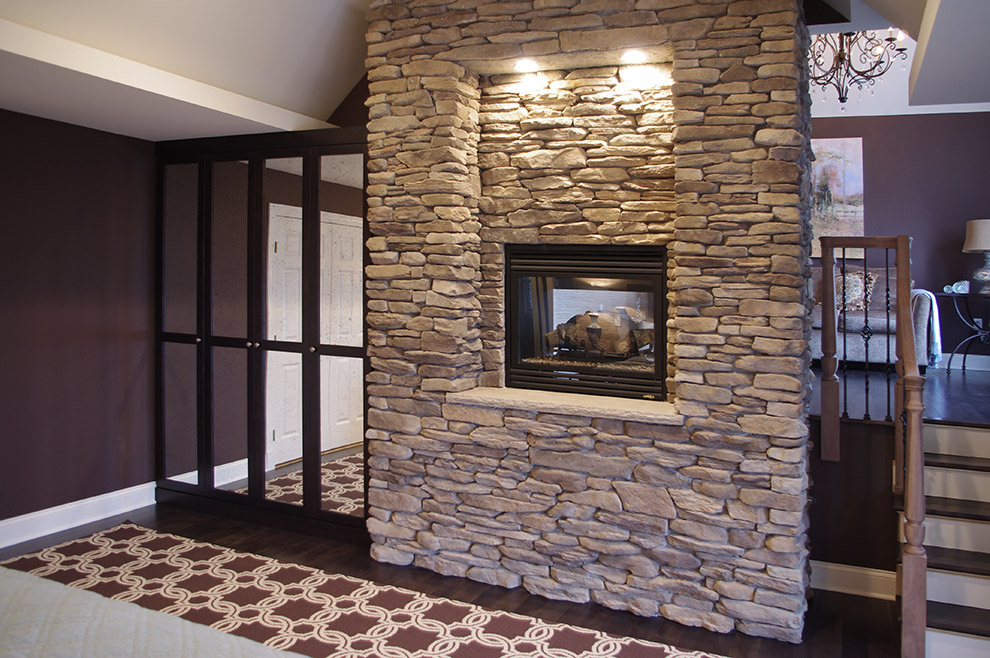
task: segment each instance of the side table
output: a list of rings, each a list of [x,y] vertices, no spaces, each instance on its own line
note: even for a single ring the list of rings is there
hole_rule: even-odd
[[[987,313],[990,295],[974,293],[943,293],[935,293],[937,299],[951,299],[957,315],[970,331],[970,335],[959,342],[951,352],[946,368],[947,373],[951,371],[952,359],[965,346],[962,355],[962,371],[966,371],[966,359],[972,345],[978,342],[985,344],[990,344],[990,328],[988,324],[990,313]],[[970,303],[973,299],[984,302],[981,313],[975,315]]]

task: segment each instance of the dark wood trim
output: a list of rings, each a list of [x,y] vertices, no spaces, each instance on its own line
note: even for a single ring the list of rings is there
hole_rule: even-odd
[[[198,233],[197,314],[197,373],[198,469],[198,484],[201,489],[210,490],[214,485],[213,462],[213,351],[212,344],[202,339],[212,335],[213,327],[212,207],[213,189],[213,162],[200,162],[199,168],[198,201]]]
[[[169,482],[167,486],[159,486],[156,490],[156,502],[225,518],[308,535],[360,546],[370,546],[370,539],[362,518],[337,515],[333,517],[314,517],[305,513],[303,507],[269,501],[267,505],[257,505],[242,496],[237,500],[194,492],[180,491]],[[352,517],[354,522],[347,522]]]
[[[280,153],[271,153],[280,150],[292,150],[299,151],[312,147],[322,148],[327,146],[350,145],[359,145],[363,148],[366,143],[367,129],[361,126],[346,128],[333,128],[304,131],[293,131],[156,142],[156,154],[163,163],[194,160],[199,158],[214,159],[246,159],[259,152],[264,152],[267,157],[285,157]]]
[[[932,628],[981,637],[990,637],[990,610],[982,609],[947,603],[928,601],[927,606],[928,626]]]
[[[154,366],[153,377],[154,381],[153,420],[155,448],[154,453],[155,457],[154,476],[156,481],[164,480],[165,473],[164,408],[164,383],[163,356],[165,335],[163,331],[164,323],[164,251],[165,247],[164,234],[165,219],[164,166],[158,165],[156,169],[156,193],[154,268],[154,323],[155,341],[153,351]]]
[[[267,239],[266,205],[264,179],[265,170],[263,156],[255,155],[249,159],[248,214],[248,277],[249,281],[248,302],[248,341],[257,346],[265,335],[265,266]],[[264,500],[265,480],[265,467],[264,416],[266,400],[264,387],[265,377],[264,355],[260,349],[250,349],[248,369],[248,415],[249,497],[254,504],[259,504]]]
[[[928,558],[928,565],[930,569],[975,575],[986,577],[990,576],[990,554],[982,552],[961,550],[934,546],[926,547]]]
[[[302,346],[302,400],[303,506],[309,513],[317,513],[321,508],[321,481],[320,356],[316,350],[320,337],[320,275],[321,265],[319,184],[321,164],[318,153],[310,148],[304,156],[303,169],[302,247]]]

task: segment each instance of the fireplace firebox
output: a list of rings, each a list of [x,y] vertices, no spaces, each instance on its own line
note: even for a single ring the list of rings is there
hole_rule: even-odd
[[[665,399],[666,355],[666,248],[658,245],[512,245],[506,245],[507,385],[512,387],[651,399]]]

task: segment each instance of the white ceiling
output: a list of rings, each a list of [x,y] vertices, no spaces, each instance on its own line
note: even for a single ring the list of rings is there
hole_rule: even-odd
[[[325,120],[364,74],[366,0],[0,0],[0,108],[16,111],[151,140],[328,127]],[[911,104],[990,102],[990,76],[982,70],[990,60],[990,42],[982,33],[990,23],[990,0],[834,0],[850,4],[854,28],[900,26],[919,40],[910,76]],[[823,32],[851,29],[848,23],[818,29]]]
[[[150,140],[327,127],[325,120],[364,74],[366,0],[0,0],[0,107]]]

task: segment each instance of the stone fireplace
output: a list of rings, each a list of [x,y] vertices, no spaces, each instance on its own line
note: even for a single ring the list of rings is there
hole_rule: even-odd
[[[804,60],[807,38],[796,0],[541,0],[487,3],[476,0],[372,0],[369,27],[369,252],[366,285],[369,302],[369,528],[374,558],[573,601],[588,602],[708,628],[800,641],[805,606],[809,359],[807,176],[809,106]],[[528,390],[506,385],[506,245],[659,246],[666,248],[666,339],[659,356],[667,401]],[[538,73],[514,73],[513,64],[524,56],[536,61]],[[629,67],[620,59],[631,47],[641,50],[647,62]]]
[[[666,251],[662,245],[584,245],[542,244],[538,245],[505,245],[506,335],[506,385],[511,387],[664,400],[666,331],[665,285],[666,277]]]

